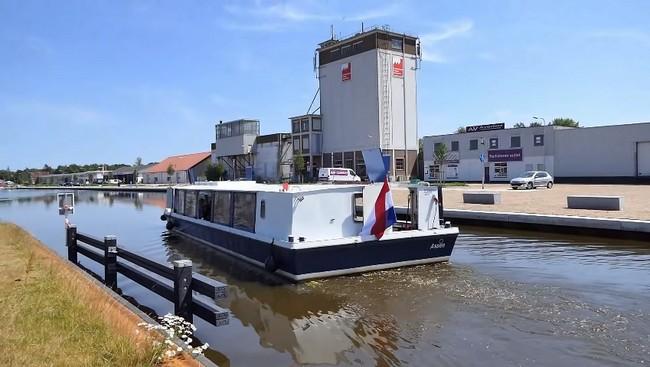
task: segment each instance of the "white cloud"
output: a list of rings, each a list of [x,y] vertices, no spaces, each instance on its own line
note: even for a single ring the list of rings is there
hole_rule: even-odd
[[[78,126],[90,127],[107,126],[112,124],[112,119],[107,115],[92,108],[75,104],[55,103],[39,101],[14,101],[0,107],[0,115],[4,116],[10,121],[31,124],[35,123],[54,124],[61,128],[80,127]]]
[[[358,12],[346,13],[337,13],[323,7],[323,3],[317,2],[283,2],[272,4],[261,1],[256,1],[250,6],[246,6],[239,3],[224,6],[224,10],[232,16],[227,19],[222,19],[220,25],[227,29],[253,31],[281,31],[296,23],[311,22],[330,22],[339,21],[356,22],[388,17],[396,15],[400,10],[399,2],[394,2],[380,8],[370,9]]]
[[[444,56],[440,50],[440,44],[451,39],[467,36],[473,29],[473,22],[467,19],[463,19],[457,21],[439,24],[436,31],[426,33],[420,36],[420,39],[422,47],[422,60],[437,63],[443,63],[448,62],[448,58]]]

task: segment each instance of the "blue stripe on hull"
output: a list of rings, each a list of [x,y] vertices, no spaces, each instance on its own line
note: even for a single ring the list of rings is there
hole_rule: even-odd
[[[247,237],[188,221],[175,217],[176,230],[263,264],[269,256],[273,255],[278,270],[297,276],[313,273],[317,273],[386,264],[449,257],[455,244],[458,234],[450,234],[379,241],[370,241],[345,245],[328,246],[300,249],[289,249],[278,246],[272,246],[268,243]]]

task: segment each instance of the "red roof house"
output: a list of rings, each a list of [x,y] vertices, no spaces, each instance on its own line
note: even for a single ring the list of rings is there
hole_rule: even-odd
[[[144,175],[144,183],[174,183],[191,183],[196,181],[200,178],[204,178],[206,166],[210,163],[211,152],[196,153],[171,156],[154,165],[147,169]]]

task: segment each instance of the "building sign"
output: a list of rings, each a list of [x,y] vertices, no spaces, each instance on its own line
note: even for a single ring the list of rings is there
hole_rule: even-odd
[[[505,129],[505,124],[503,123],[495,123],[493,124],[480,125],[468,126],[466,128],[466,132],[478,132],[496,130],[501,130]]]
[[[488,150],[488,162],[497,162],[518,161],[522,161],[523,154],[521,148],[517,149],[512,149],[492,150]]]
[[[342,81],[346,81],[351,80],[351,63],[349,62],[347,63],[341,64],[341,67]]]
[[[398,78],[403,78],[404,74],[404,59],[401,57],[393,57],[392,63],[393,71],[392,76]]]

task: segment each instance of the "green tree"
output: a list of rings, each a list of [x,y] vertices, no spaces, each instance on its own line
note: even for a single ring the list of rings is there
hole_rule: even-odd
[[[551,121],[550,125],[557,126],[571,127],[576,128],[580,127],[579,122],[574,120],[570,118],[555,118],[555,119]]]
[[[445,173],[444,175],[446,163],[449,159],[450,154],[447,146],[443,143],[438,143],[434,145],[434,150],[433,159],[435,164],[439,166],[438,182],[442,184],[445,180]]]
[[[217,165],[210,164],[206,167],[205,174],[207,180],[210,181],[220,181],[223,177],[225,169],[222,163],[215,164]]]
[[[522,122],[518,122],[513,125],[514,128],[524,128],[526,127],[524,123]]]
[[[169,164],[166,170],[167,175],[168,173],[169,178],[174,175],[175,171],[175,170],[172,164]]]
[[[462,126],[460,127],[458,127],[455,132],[456,133],[464,133],[466,132],[466,128]]]
[[[305,170],[305,163],[304,159],[301,155],[297,155],[294,159],[294,174],[298,176],[301,183],[302,183],[303,179],[303,174]]]
[[[543,126],[543,124],[536,121],[534,121],[529,124],[529,127],[539,127]]]
[[[134,164],[133,177],[133,181],[132,183],[137,185],[138,171],[142,165],[142,158],[138,156],[135,161]]]

